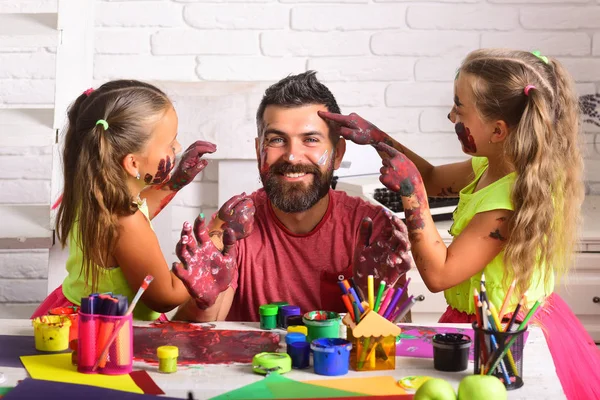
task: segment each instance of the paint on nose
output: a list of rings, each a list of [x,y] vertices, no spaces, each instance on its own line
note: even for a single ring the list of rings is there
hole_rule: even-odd
[[[295,158],[293,154],[290,154],[289,159],[289,161],[293,161]]]

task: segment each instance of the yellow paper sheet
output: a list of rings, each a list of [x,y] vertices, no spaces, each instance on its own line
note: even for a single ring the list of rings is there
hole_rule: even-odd
[[[326,379],[307,381],[302,382],[305,383],[336,389],[376,396],[385,395],[406,394],[406,391],[397,384],[396,380],[391,376],[377,376],[373,377],[353,378]]]
[[[134,382],[129,374],[121,375],[85,374],[77,372],[77,367],[71,364],[71,353],[62,353],[60,354],[25,356],[21,356],[20,358],[30,376],[35,379],[95,386],[111,389],[143,394],[143,392]]]

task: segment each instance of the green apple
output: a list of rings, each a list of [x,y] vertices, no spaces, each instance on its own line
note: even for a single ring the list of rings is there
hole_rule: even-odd
[[[458,392],[458,400],[507,400],[507,392],[503,383],[496,376],[480,375],[471,375],[462,379],[459,385]]]
[[[453,387],[446,381],[442,379],[433,378],[435,379],[430,379],[425,382],[419,387],[414,396],[414,400],[455,400],[457,399],[455,391]]]

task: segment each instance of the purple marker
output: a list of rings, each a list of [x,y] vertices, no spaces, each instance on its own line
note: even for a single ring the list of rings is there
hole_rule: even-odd
[[[389,319],[392,321],[394,321],[411,302],[414,298],[415,297],[411,295],[393,314]]]
[[[383,316],[385,318],[389,320],[389,316],[391,315],[395,308],[402,294],[403,290],[397,290],[392,299]]]

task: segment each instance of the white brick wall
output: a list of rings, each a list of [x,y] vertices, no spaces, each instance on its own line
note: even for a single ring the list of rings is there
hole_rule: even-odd
[[[218,151],[201,177],[184,190],[173,202],[171,229],[174,243],[184,220],[193,220],[201,210],[208,216],[217,209],[218,159],[254,160],[254,114],[265,86],[289,74],[314,69],[337,96],[344,112],[356,111],[396,137],[408,146],[428,157],[463,158],[446,115],[452,102],[452,82],[460,60],[471,50],[482,47],[512,47],[528,50],[539,49],[546,55],[559,58],[576,78],[580,94],[600,92],[600,0],[96,0],[95,57],[94,77],[98,83],[114,78],[125,77],[156,81],[171,94],[180,115],[181,142],[186,145],[199,138],[218,143]],[[0,35],[0,108],[9,104],[52,105],[54,88],[53,49],[16,46],[14,37]],[[48,153],[3,148],[0,152],[0,202],[49,201]],[[0,311],[20,309],[21,303],[39,301],[44,275],[9,276],[0,269]],[[600,141],[598,128],[586,126],[588,190],[600,195],[599,154],[594,151]],[[0,3],[0,13],[50,11],[56,7],[56,0],[7,0]],[[0,266],[23,264],[0,253]]]

